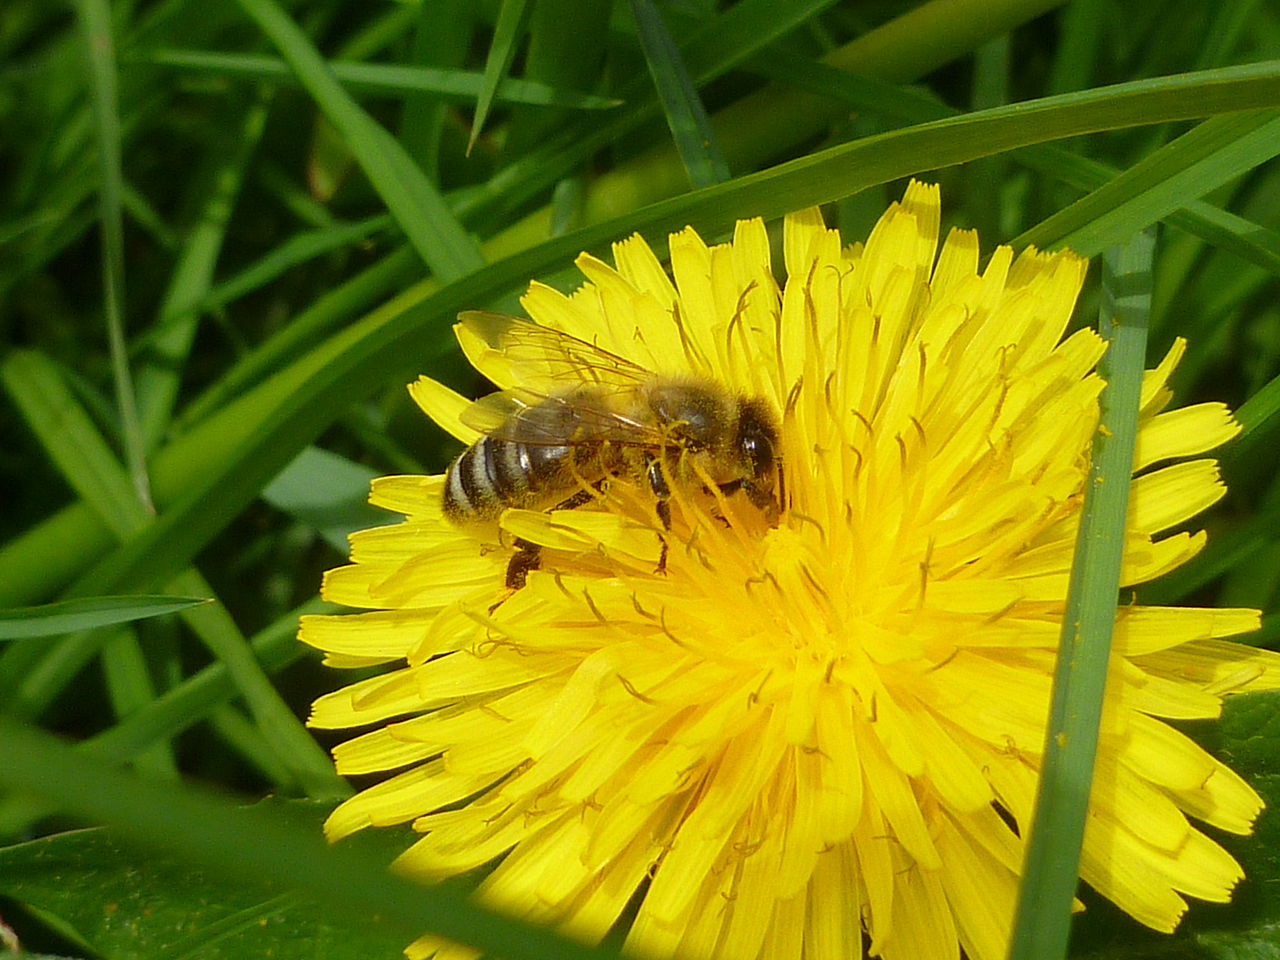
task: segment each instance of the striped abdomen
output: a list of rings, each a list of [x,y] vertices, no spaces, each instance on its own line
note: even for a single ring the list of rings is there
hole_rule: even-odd
[[[484,436],[455,459],[447,469],[445,477],[444,510],[446,516],[455,521],[481,521],[494,519],[506,507],[548,507],[580,491],[584,465],[593,475],[585,478],[589,483],[604,474],[598,466],[591,470],[593,456],[585,456],[581,445],[530,444]]]

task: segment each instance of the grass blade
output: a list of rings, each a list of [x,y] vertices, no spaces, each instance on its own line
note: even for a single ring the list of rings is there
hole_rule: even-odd
[[[209,599],[162,596],[134,595],[84,598],[36,606],[0,610],[0,640],[55,636],[169,614],[199,604],[209,603]]]
[[[1042,771],[1024,866],[1009,960],[1056,960],[1066,956],[1072,901],[1075,892],[1117,602],[1150,306],[1154,232],[1138,233],[1126,247],[1104,254],[1103,302],[1099,328],[1110,344],[1099,370],[1107,382],[1100,399],[1100,426],[1094,442],[1062,627]]]
[[[507,212],[519,209],[525,202],[562,177],[569,175],[602,147],[621,140],[639,126],[654,119],[659,109],[650,84],[642,77],[624,87],[621,96],[627,106],[598,122],[576,124],[515,160],[486,183],[479,206],[482,214],[498,223],[508,222]],[[742,0],[692,33],[681,47],[681,54],[698,84],[713,80],[798,25],[802,18],[831,3],[827,0],[791,4],[780,10],[775,0]],[[672,191],[680,189],[688,182],[682,170],[669,176]]]
[[[397,98],[405,98],[424,93],[435,94],[459,101],[477,101],[488,90],[486,75],[470,71],[389,64],[331,61],[328,65],[333,75],[349,92]],[[252,80],[297,84],[297,79],[283,59],[264,55],[171,48],[150,51],[142,58],[148,62],[172,68]],[[539,82],[507,77],[490,94],[492,102],[545,106],[596,111],[614,108],[620,103],[616,99],[553,88]]]
[[[137,499],[119,462],[85,410],[75,399],[55,365],[43,354],[33,351],[13,351],[0,365],[0,380],[30,428],[67,481],[85,503],[89,504],[104,524],[119,538],[125,537],[148,519],[147,511]]]
[[[154,699],[156,685],[152,670],[162,674],[172,667],[171,662],[158,666],[153,652],[145,651],[139,634],[125,623],[107,629],[107,637],[99,657],[105,688],[115,716],[127,716]],[[180,777],[178,764],[171,745],[167,743],[157,743],[137,755],[133,762],[134,769],[147,779],[176,781]],[[163,625],[171,628],[171,623]]]
[[[674,141],[694,189],[710,186],[729,179],[729,168],[717,144],[704,107],[678,49],[652,0],[631,0],[631,8],[637,24],[640,41]]]
[[[273,0],[237,0],[279,50],[290,67],[353,152],[359,164],[416,251],[436,276],[448,282],[484,264],[475,241],[458,223],[434,185],[422,173],[395,138],[360,108],[334,77],[328,66],[302,31]]]
[[[498,257],[513,249],[520,251],[442,290],[427,285],[397,300],[376,316],[352,326],[230,406],[165,451],[166,491],[183,492],[185,508],[149,531],[85,582],[80,589],[124,575],[125,568],[148,569],[153,577],[179,556],[183,565],[216,525],[239,509],[351,399],[352,383],[385,383],[388,377],[407,376],[439,348],[438,325],[460,309],[473,307],[583,250],[603,251],[614,238],[635,230],[653,237],[693,222],[707,234],[729,227],[738,215],[773,217],[811,204],[832,201],[886,181],[1057,136],[1065,137],[1105,127],[1142,124],[1280,102],[1280,64],[1268,63],[1130,84],[987,111],[979,115],[927,124],[846,144],[745,177],[646,207],[562,237],[546,240],[544,222],[519,224],[492,240],[487,249]],[[31,558],[0,550],[0,574],[9,563],[27,565]],[[167,536],[173,552],[146,554]],[[217,512],[198,505],[205,496],[219,500]],[[536,233],[538,246],[530,250],[528,233]],[[114,592],[98,586],[87,593]]]
[[[201,722],[240,694],[226,663],[214,662],[178,683],[109,728],[74,744],[73,751],[114,764],[127,762]],[[266,672],[274,674],[303,658],[308,650],[296,642],[298,616],[311,613],[332,613],[337,609],[314,598],[268,626],[252,638],[251,647],[254,657]],[[29,797],[8,796],[0,799],[0,835],[13,836],[26,833],[33,823],[56,812],[45,803]]]
[[[123,325],[123,308],[125,300],[125,280],[122,211],[121,129],[110,9],[106,0],[74,0],[86,49],[100,174],[99,195],[105,314],[126,464],[139,502],[150,509],[151,499],[144,444],[128,362]]]
[[[261,96],[247,105],[235,97],[219,126],[225,138],[210,155],[204,170],[193,179],[196,184],[208,184],[200,203],[200,215],[184,239],[156,317],[147,336],[137,378],[140,422],[146,449],[152,451],[171,426],[173,410],[200,320],[199,305],[209,290],[237,197],[241,192],[246,168],[258,145],[268,116],[268,99]],[[135,342],[134,351],[142,345]]]
[[[49,361],[34,352],[17,352],[6,359],[0,374],[35,432],[71,484],[120,540],[136,534],[153,520],[130,493],[128,482],[110,451]],[[340,796],[345,788],[336,777],[330,763],[266,677],[234,622],[221,605],[184,614],[184,619],[209,650],[228,667],[238,689],[284,768],[313,796]],[[0,622],[0,639],[18,639],[30,636],[72,634],[43,650],[33,646],[11,648],[4,662],[5,684],[14,690],[7,708],[21,714],[33,704],[21,691],[35,687],[49,697],[57,695],[99,647],[108,655],[108,673],[122,690],[131,691],[132,704],[116,703],[118,714],[132,713],[139,707],[138,692],[149,680],[144,670],[136,669],[141,658],[136,638],[122,633],[116,641],[100,634],[73,634],[100,625],[96,620],[76,629],[72,618],[61,618],[56,629],[7,635]],[[184,572],[164,586],[184,593],[213,595],[213,589],[195,572]],[[329,490],[330,499],[318,504],[318,487],[314,479],[306,491],[316,511],[329,506],[341,490]],[[346,465],[346,490],[355,485],[354,465]],[[101,620],[102,625],[139,618],[125,616]],[[333,463],[326,463],[325,478],[336,480]],[[17,619],[27,623],[36,615],[25,613]],[[294,488],[291,505],[304,495]],[[362,491],[367,488],[367,475],[362,474]],[[328,523],[340,522],[338,517],[328,516]]]
[[[1136,231],[1280,153],[1280,118],[1275,111],[1265,110],[1212,118],[1148,156],[1107,183],[1012,241],[1019,248],[1031,244],[1041,247],[1066,246],[1086,256],[1096,255],[1102,248],[1103,238]]]
[[[367,241],[378,234],[394,227],[393,221],[387,214],[379,214],[351,223],[340,223],[299,232],[290,237],[243,269],[208,287],[194,304],[186,306],[184,310],[204,313],[216,311],[264,287],[289,270],[330,253]],[[168,325],[182,319],[186,314],[162,311],[161,318],[152,328],[134,341],[134,350],[144,350],[167,329]]]
[[[474,7],[465,0],[436,0],[431,5],[421,4],[414,13],[408,60],[417,68],[454,70],[466,62],[473,26]],[[403,101],[398,136],[409,154],[430,178],[438,179],[441,168],[441,150],[449,117],[449,106],[442,96],[425,93],[414,93]]]
[[[852,73],[776,50],[752,61],[752,67],[767,77],[839,99],[851,108],[891,120],[920,123],[958,116],[960,112],[928,95],[869,77]],[[1264,225],[1246,219],[1199,200],[1193,200],[1161,217],[1174,225],[1275,274],[1280,274],[1280,234]],[[1039,144],[1015,150],[1009,155],[1021,164],[1084,191],[1095,190],[1122,174],[1119,169],[1052,144]]]
[[[1244,428],[1230,449],[1233,456],[1237,445],[1241,445],[1248,437],[1251,441],[1256,431],[1269,432],[1277,426],[1276,418],[1280,413],[1280,377],[1274,377],[1238,409],[1236,417]]]
[[[274,372],[286,366],[301,353],[313,347],[328,334],[419,277],[419,261],[411,247],[402,246],[323,296],[291,320],[289,324],[234,364],[225,374],[184,408],[177,421],[180,429],[189,429]]]
[[[497,21],[485,64],[483,85],[478,98],[466,151],[469,156],[484,126],[499,86],[504,79],[515,55],[525,16],[526,0],[502,0]]]

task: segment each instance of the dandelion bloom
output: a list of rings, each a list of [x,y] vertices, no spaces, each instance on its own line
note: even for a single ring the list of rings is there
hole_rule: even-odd
[[[300,635],[340,668],[394,663],[392,670],[319,699],[310,722],[320,728],[375,727],[334,750],[344,774],[402,771],[341,804],[326,824],[330,837],[409,820],[422,836],[400,860],[407,873],[433,880],[488,865],[476,896],[496,907],[595,942],[637,901],[626,947],[641,958],[847,958],[867,949],[890,960],[1004,957],[1041,758],[1054,662],[1102,381],[1094,371],[1105,344],[1088,328],[1063,336],[1087,267],[1075,254],[998,249],[980,272],[977,235],[956,229],[937,251],[941,203],[936,188],[913,183],[864,243],[845,247],[814,208],[787,216],[782,234],[787,281],[778,287],[762,222],[739,222],[732,243],[708,247],[690,228],[670,236],[671,277],[639,236],[615,245],[615,268],[584,254],[577,262],[588,281],[570,297],[535,282],[522,301],[528,316],[664,375],[707,378],[772,405],[780,422],[788,509],[772,518],[741,495],[673,485],[666,533],[646,484],[619,477],[579,510],[507,509],[495,524],[451,524],[442,513],[443,477],[395,476],[375,481],[371,501],[407,519],[353,536],[352,563],[327,575],[325,598],[370,613],[306,618]],[[1258,628],[1256,610],[1121,606],[1080,876],[1146,926],[1171,931],[1192,898],[1224,902],[1242,871],[1188,816],[1223,831],[1247,833],[1262,801],[1240,777],[1162,720],[1217,716],[1225,691],[1280,687],[1280,656],[1220,639]],[[1124,584],[1141,584],[1185,562],[1204,545],[1204,533],[1164,533],[1213,504],[1224,492],[1213,460],[1187,458],[1222,444],[1239,430],[1224,405],[1209,403],[1164,412],[1181,343],[1145,378],[1123,566]],[[465,443],[478,439],[459,417],[469,401],[424,378],[410,388],[425,413]],[[515,538],[541,546],[541,563],[518,591],[505,586]],[[488,378],[509,390],[514,370],[462,330],[463,348]],[[474,952],[424,937],[410,955],[473,956]]]

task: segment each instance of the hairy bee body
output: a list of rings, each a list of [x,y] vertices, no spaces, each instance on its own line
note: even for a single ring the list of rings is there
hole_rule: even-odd
[[[516,412],[502,428],[480,438],[453,461],[445,475],[444,513],[454,521],[494,519],[506,507],[550,508],[575,499],[589,487],[611,476],[644,477],[661,497],[665,482],[684,483],[701,474],[720,486],[746,487],[749,495],[772,485],[777,435],[766,407],[759,401],[734,397],[714,384],[656,378],[619,405],[618,399],[590,388],[550,398]],[[613,411],[603,420],[601,410]]]
[[[710,379],[663,377],[584,341],[534,323],[491,313],[463,313],[460,327],[499,354],[536,386],[497,393],[474,403],[462,417],[483,435],[451,463],[446,472],[443,511],[456,523],[492,521],[508,506],[540,510],[576,508],[590,501],[609,479],[622,478],[645,484],[654,496],[656,511],[664,529],[670,529],[671,484],[718,487],[727,494],[741,490],[752,504],[775,519],[783,501],[778,429],[771,409],[764,400],[735,395]],[[508,586],[520,587],[527,572],[537,566],[537,547],[521,542],[508,570]]]
[[[482,521],[495,519],[505,507],[550,507],[582,490],[582,482],[594,483],[621,466],[621,449],[604,450],[602,443],[589,437],[584,424],[576,423],[574,403],[549,401],[535,405],[516,415],[522,423],[512,425],[514,435],[533,435],[563,438],[563,442],[530,442],[488,433],[452,461],[446,473],[444,507],[446,515],[455,522],[469,520]]]

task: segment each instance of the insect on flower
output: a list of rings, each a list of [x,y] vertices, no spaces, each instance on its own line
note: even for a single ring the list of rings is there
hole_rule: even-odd
[[[655,498],[655,511],[665,532],[671,529],[671,483],[694,489],[716,487],[726,496],[741,490],[751,504],[775,521],[781,510],[783,485],[776,418],[765,400],[740,396],[708,378],[662,376],[583,340],[533,322],[490,312],[471,311],[461,314],[459,324],[505,358],[523,382],[537,387],[506,390],[480,399],[463,413],[463,421],[484,434],[447,467],[443,505],[445,514],[456,523],[495,520],[504,508],[573,509],[593,501],[613,478],[626,478],[647,486]],[[519,589],[539,562],[539,546],[520,539],[505,576],[508,588]],[[667,546],[664,538],[658,568],[665,570]]]

